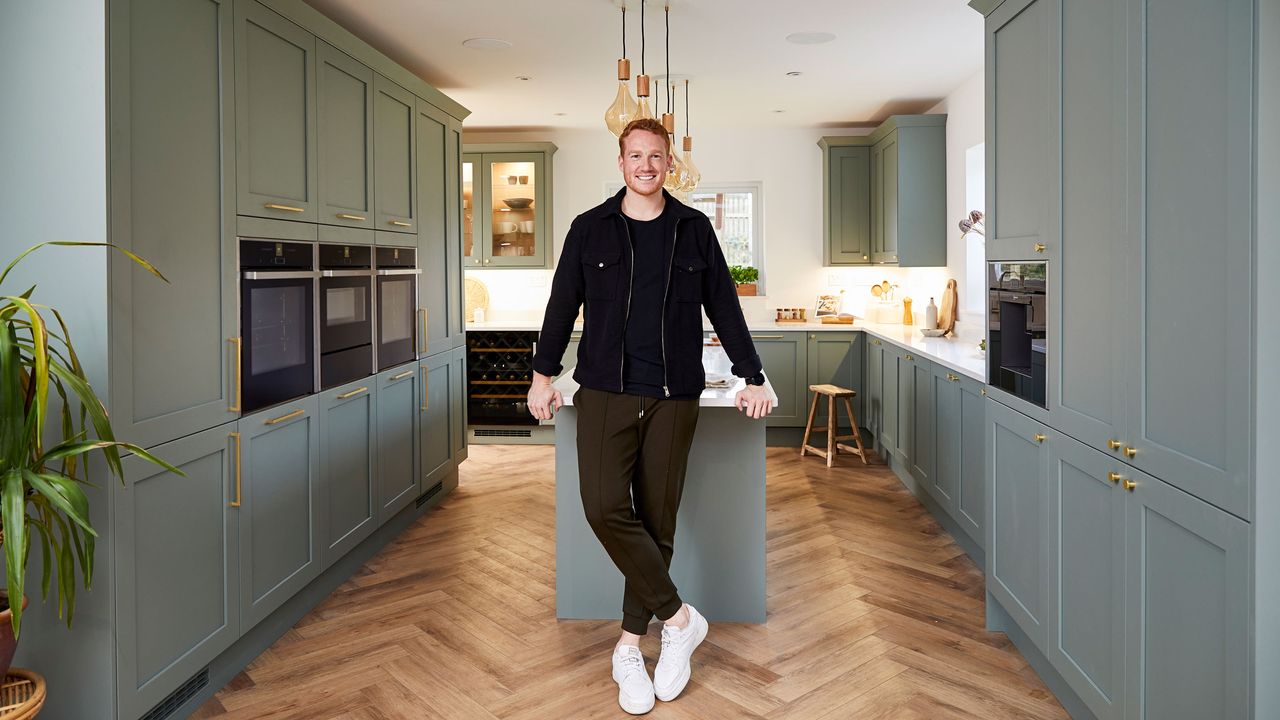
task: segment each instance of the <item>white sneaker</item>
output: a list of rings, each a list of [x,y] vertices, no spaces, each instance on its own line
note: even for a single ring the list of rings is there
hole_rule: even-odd
[[[662,633],[662,650],[654,675],[654,689],[657,697],[664,701],[670,701],[679,696],[689,681],[691,672],[690,659],[693,652],[706,637],[708,630],[708,622],[690,605],[686,605],[689,615],[689,622],[683,630],[670,626],[664,626]]]
[[[619,686],[619,703],[622,709],[629,714],[638,715],[647,713],[654,707],[655,701],[654,688],[644,664],[643,655],[638,647],[629,645],[618,645],[612,654],[612,676]]]

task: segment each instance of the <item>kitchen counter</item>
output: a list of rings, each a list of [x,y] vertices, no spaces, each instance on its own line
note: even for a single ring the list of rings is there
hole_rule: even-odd
[[[921,335],[919,325],[883,324],[856,322],[852,324],[824,324],[815,322],[797,323],[766,322],[748,322],[748,329],[754,333],[801,332],[860,331],[905,349],[909,349],[934,362],[974,379],[985,382],[987,367],[985,354],[980,354],[975,339],[927,338]],[[467,323],[467,331],[541,330],[541,321]],[[731,405],[732,392],[729,395],[723,406]],[[575,331],[580,331],[580,326],[575,326]],[[711,332],[708,325],[704,330]]]
[[[721,388],[707,387],[699,398],[699,406],[705,408],[713,407],[720,408],[732,408],[734,404],[734,395],[745,387],[745,381],[741,378],[735,378],[729,387]],[[579,385],[573,377],[571,372],[564,372],[552,385],[562,393],[565,407],[573,407],[573,394],[578,390]],[[776,407],[778,400],[778,396],[769,382],[766,374],[766,383],[764,387],[769,393],[770,398]]]

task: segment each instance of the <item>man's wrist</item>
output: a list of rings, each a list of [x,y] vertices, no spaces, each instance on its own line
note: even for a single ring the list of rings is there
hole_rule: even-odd
[[[746,384],[750,386],[763,386],[765,383],[765,378],[764,373],[760,372],[752,376],[748,377],[744,379]]]

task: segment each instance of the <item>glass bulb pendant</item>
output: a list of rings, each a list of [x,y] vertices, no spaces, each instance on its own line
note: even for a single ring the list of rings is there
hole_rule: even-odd
[[[637,76],[636,81],[637,86],[638,110],[636,114],[632,119],[639,119],[643,118],[650,119],[655,118],[649,103],[650,89],[650,76],[642,74]]]
[[[683,147],[682,164],[684,168],[684,176],[680,187],[686,191],[694,191],[700,182],[701,178],[700,172],[692,158],[692,138],[689,136],[685,136],[683,142]]]
[[[672,152],[671,157],[671,164],[665,177],[663,186],[668,192],[675,193],[681,186],[682,181],[685,176],[686,170],[679,156]]]
[[[638,104],[631,94],[628,85],[630,77],[630,65],[628,59],[619,59],[618,64],[618,89],[614,101],[605,112],[605,122],[607,127],[615,136],[619,136],[627,124],[636,117],[638,110]]]

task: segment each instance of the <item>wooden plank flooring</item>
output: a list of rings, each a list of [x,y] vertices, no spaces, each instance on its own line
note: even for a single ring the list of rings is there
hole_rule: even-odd
[[[472,446],[456,492],[387,547],[193,715],[197,718],[339,718],[381,720],[436,718],[530,720],[621,717],[608,657],[620,631],[616,622],[556,621],[554,614],[554,453],[549,446]],[[1003,634],[984,631],[983,575],[886,467],[843,460],[828,470],[820,458],[799,458],[796,449],[768,450],[768,622],[764,626],[715,624],[694,657],[693,679],[678,701],[656,705],[651,718],[797,718],[805,720],[918,720],[1066,718],[1065,712]],[[656,626],[642,644],[651,672],[659,649]]]

